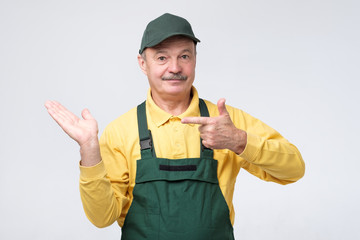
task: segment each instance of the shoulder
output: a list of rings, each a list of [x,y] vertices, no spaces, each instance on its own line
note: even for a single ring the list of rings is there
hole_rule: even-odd
[[[125,127],[130,124],[134,122],[138,123],[137,122],[137,107],[135,107],[123,114],[111,122],[107,125],[106,129],[114,129],[118,128]]]
[[[112,139],[119,139],[117,140],[124,139],[129,139],[131,135],[132,136],[136,137],[138,135],[137,116],[137,107],[134,107],[111,122],[106,126],[102,134],[101,138]]]

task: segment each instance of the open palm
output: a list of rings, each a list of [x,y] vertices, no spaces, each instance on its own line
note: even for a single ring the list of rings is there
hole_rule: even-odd
[[[48,112],[51,116],[68,135],[77,142],[81,146],[87,143],[95,138],[97,139],[98,132],[98,128],[97,121],[93,118],[88,109],[84,109],[81,114],[83,119],[78,117],[63,106],[59,103],[55,101],[46,101],[45,106],[47,108]]]

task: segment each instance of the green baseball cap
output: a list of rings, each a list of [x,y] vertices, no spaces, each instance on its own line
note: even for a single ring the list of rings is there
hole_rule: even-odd
[[[185,36],[193,40],[196,43],[201,41],[196,38],[192,30],[190,23],[184,18],[167,13],[166,13],[151,21],[147,26],[145,30],[143,35],[139,52],[141,54],[147,47],[151,47],[155,46],[163,41],[168,38],[176,35],[180,35]]]

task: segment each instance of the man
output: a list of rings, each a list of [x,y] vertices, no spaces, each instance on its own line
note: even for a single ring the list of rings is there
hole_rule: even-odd
[[[220,99],[216,105],[210,102],[199,99],[197,91],[192,85],[195,79],[196,45],[200,41],[195,36],[189,23],[183,18],[169,14],[164,14],[148,24],[143,36],[138,57],[139,66],[149,80],[150,87],[146,102],[124,114],[107,126],[99,141],[97,123],[86,108],[82,113],[83,119],[79,119],[57,102],[48,101],[45,105],[49,113],[70,137],[79,143],[81,156],[80,169],[80,191],[85,212],[90,221],[98,227],[105,227],[117,220],[122,229],[122,239],[222,239],[234,239],[233,233],[234,211],[232,201],[236,177],[241,167],[263,180],[284,184],[293,183],[304,175],[304,163],[298,150],[276,131],[258,120],[238,109],[225,105],[225,99]]]

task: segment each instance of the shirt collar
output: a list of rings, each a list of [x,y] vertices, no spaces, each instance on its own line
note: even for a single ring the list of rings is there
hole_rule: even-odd
[[[151,96],[151,89],[148,90],[147,97],[146,106],[147,110],[147,114],[150,114],[151,119],[156,126],[159,127],[165,123],[171,118],[173,117],[177,117],[181,119],[185,117],[196,116],[200,116],[199,103],[199,99],[197,90],[192,85],[191,93],[192,91],[192,98],[189,106],[186,111],[178,116],[174,116],[169,113],[166,112],[156,105]]]

